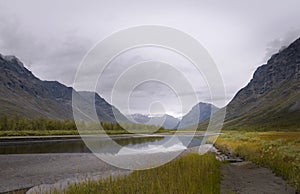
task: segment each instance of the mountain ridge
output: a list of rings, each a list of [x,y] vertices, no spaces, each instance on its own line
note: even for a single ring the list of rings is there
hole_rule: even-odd
[[[72,87],[68,87],[57,81],[43,81],[34,76],[32,72],[28,70],[18,58],[14,56],[5,56],[0,53],[0,89],[1,93],[0,100],[1,107],[0,114],[13,115],[17,115],[29,118],[44,117],[61,120],[68,119],[73,119],[72,102],[72,93],[79,95],[81,100],[84,100],[84,93],[89,93],[95,95],[96,109],[100,121],[112,122],[116,122],[116,120],[113,113],[122,114],[117,109],[108,103],[96,93],[90,92],[75,91]],[[121,118],[127,121],[127,120],[125,116]]]
[[[166,129],[176,129],[178,126],[180,121],[179,119],[167,114],[165,114],[161,116],[152,116],[135,113],[136,114],[126,115],[126,116],[131,122],[140,124],[155,125],[160,125]]]
[[[192,108],[187,114],[183,116],[181,121],[180,122],[180,128],[185,128],[190,126],[195,125],[204,121],[208,120],[213,114],[219,110],[220,109],[212,104],[208,103],[199,102],[199,103],[192,107]]]
[[[300,68],[300,37],[287,47],[272,56],[267,62],[267,63],[257,68],[253,75],[252,79],[250,81],[245,87],[238,91],[230,103],[226,107],[227,112],[226,114],[225,127],[254,126],[258,128],[265,128],[269,127],[278,128],[298,128],[300,125]]]

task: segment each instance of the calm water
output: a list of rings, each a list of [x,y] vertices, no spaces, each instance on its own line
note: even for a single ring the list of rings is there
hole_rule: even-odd
[[[89,153],[90,151],[89,149],[81,139],[60,139],[58,140],[29,140],[31,141],[17,140],[4,142],[0,142],[0,154],[20,154],[43,153]],[[134,137],[128,138],[114,139],[115,142],[122,146],[132,147],[133,148],[137,148],[151,146],[158,146],[164,144],[172,137],[166,136],[164,137]],[[184,136],[180,136],[179,138],[181,142],[189,147],[197,146],[201,144],[202,137],[194,137],[190,143],[185,143],[190,139]],[[95,145],[101,149],[107,145],[108,140],[104,138],[89,138],[88,140],[91,144]]]

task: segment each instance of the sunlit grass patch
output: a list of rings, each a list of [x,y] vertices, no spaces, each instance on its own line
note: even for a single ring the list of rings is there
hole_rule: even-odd
[[[66,193],[110,193],[160,193],[170,193],[174,194],[178,193],[194,193],[201,194],[220,193],[220,163],[216,160],[214,155],[210,154],[201,155],[195,154],[188,154],[188,155],[157,168],[140,171],[135,171],[130,175],[123,177],[122,176],[114,178],[104,179],[97,181],[89,181],[70,185]]]

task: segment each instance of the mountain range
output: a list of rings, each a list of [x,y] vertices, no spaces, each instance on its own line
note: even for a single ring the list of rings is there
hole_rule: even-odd
[[[1,105],[0,114],[10,116],[17,115],[29,118],[44,117],[62,120],[69,119],[73,119],[72,102],[72,93],[78,97],[83,102],[90,104],[87,99],[87,96],[93,95],[95,98],[95,105],[99,120],[107,122],[116,122],[113,112],[121,114],[117,109],[108,103],[96,93],[92,92],[81,92],[75,91],[72,87],[68,87],[56,81],[43,81],[34,76],[29,70],[25,68],[22,62],[14,56],[4,56],[0,54],[0,103]],[[123,121],[127,121],[126,117],[123,117]]]
[[[162,126],[166,129],[175,129],[178,127],[180,120],[180,119],[174,117],[166,114],[161,116],[152,116],[140,114],[135,113],[137,114],[127,115],[127,117],[130,121],[134,123],[145,124],[151,125]]]
[[[84,105],[91,105],[89,98],[94,96],[97,115],[100,121],[111,122],[117,122],[114,113],[118,114],[118,121],[149,124],[154,125],[159,124],[163,118],[163,126],[168,129],[175,129],[180,124],[182,128],[201,123],[207,123],[209,118],[213,115],[218,113],[219,109],[213,105],[205,103],[200,103],[196,105],[180,120],[169,115],[164,115],[161,117],[150,117],[146,115],[137,114],[124,116],[119,110],[107,102],[96,93],[92,92],[79,91],[75,91],[72,87],[68,87],[56,81],[43,81],[33,75],[29,70],[25,68],[22,62],[14,56],[4,56],[0,54],[0,103],[1,107],[0,111],[0,115],[18,115],[30,118],[43,117],[47,117],[53,119],[73,119],[72,102],[72,92]],[[238,128],[253,127],[266,129],[267,128],[300,128],[300,37],[290,45],[271,57],[267,63],[257,68],[250,82],[236,94],[230,103],[222,110],[226,109],[225,128]]]
[[[152,117],[140,114],[127,115],[126,117],[116,108],[108,103],[96,93],[84,91],[75,91],[72,87],[68,87],[56,81],[42,81],[31,73],[16,56],[4,56],[0,54],[0,105],[1,103],[0,115],[17,115],[29,118],[44,117],[62,120],[69,119],[73,119],[72,100],[72,93],[80,102],[80,108],[91,107],[92,103],[91,100],[94,96],[96,110],[99,120],[107,122],[116,122],[115,115],[118,115],[118,121],[125,122],[141,123],[151,125],[161,125],[167,129],[175,129],[179,124],[180,120],[169,115],[165,115],[158,117]],[[197,119],[199,121],[209,118],[210,110],[207,105],[201,102],[201,118]],[[194,116],[195,112],[195,108],[193,108],[187,117]],[[85,111],[89,112],[88,108]]]

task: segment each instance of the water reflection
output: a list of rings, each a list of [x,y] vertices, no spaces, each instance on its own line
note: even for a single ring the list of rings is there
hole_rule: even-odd
[[[90,153],[89,149],[84,143],[81,139],[67,139],[63,140],[38,140],[26,141],[4,142],[0,142],[0,154],[21,154],[44,153]],[[154,137],[136,137],[116,139],[113,140],[121,146],[126,146],[126,148],[122,150],[113,150],[109,143],[108,139],[95,138],[91,138],[87,141],[90,141],[90,145],[95,148],[98,148],[99,153],[107,152],[113,154],[127,154],[134,149],[139,149],[143,151],[154,152],[152,151],[159,150],[163,151],[162,145],[169,141],[171,137],[167,136],[158,136]],[[169,147],[165,148],[170,150],[183,149],[187,147],[192,147],[197,146],[201,144],[202,137],[194,137],[188,145],[187,143],[191,139],[184,136],[177,137],[181,141],[176,145],[170,145]]]

